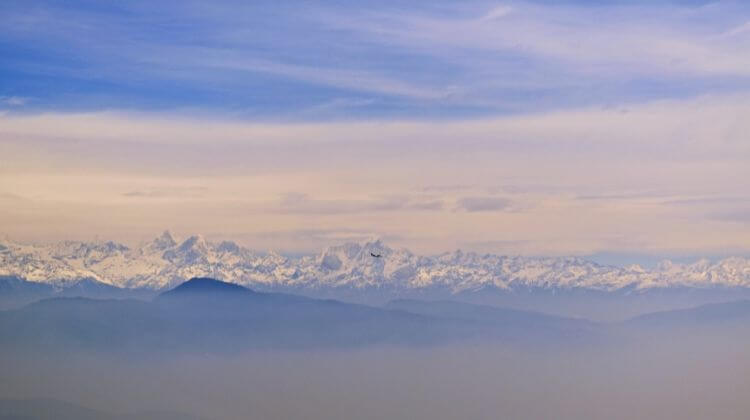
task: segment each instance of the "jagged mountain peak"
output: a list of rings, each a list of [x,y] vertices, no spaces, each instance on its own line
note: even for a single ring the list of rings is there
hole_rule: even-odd
[[[242,251],[242,247],[236,243],[232,241],[223,241],[216,245],[217,252],[238,254]]]
[[[637,264],[631,264],[627,266],[626,265],[625,270],[637,273],[644,273],[647,271],[641,265]]]
[[[174,264],[183,265],[189,264],[201,266],[201,273],[205,274],[211,271],[210,267],[211,253],[212,249],[205,240],[202,235],[194,235],[189,237],[177,246],[165,251],[162,257]]]
[[[386,264],[394,258],[401,260],[411,258],[412,254],[408,250],[402,249],[398,250],[389,246],[379,238],[374,238],[361,242],[349,242],[339,245],[329,246],[318,256],[317,260],[321,268],[325,270],[336,270],[345,269],[349,271],[356,266],[382,266]]]
[[[197,235],[193,235],[184,240],[178,247],[179,250],[184,251],[191,249],[207,249],[207,243],[202,235],[198,234]]]
[[[666,259],[661,261],[657,264],[656,268],[661,271],[668,271],[673,269],[674,268],[679,265],[668,259]]]
[[[96,252],[107,254],[110,253],[120,253],[129,251],[129,246],[112,241],[96,241],[94,242],[80,242],[72,246],[78,249],[79,254],[89,254]]]
[[[172,234],[169,230],[165,230],[162,234],[153,240],[152,243],[155,248],[163,249],[167,249],[176,246],[177,242]]]
[[[506,290],[540,288],[580,289],[608,291],[630,288],[636,290],[677,286],[694,287],[750,287],[750,259],[741,257],[713,261],[705,260],[687,264],[664,263],[655,268],[603,266],[581,258],[504,256],[491,254],[480,254],[458,250],[434,256],[418,256],[403,248],[395,248],[378,238],[331,246],[315,256],[285,257],[273,252],[257,253],[230,241],[215,243],[207,241],[200,235],[192,235],[179,244],[168,230],[153,241],[133,251],[114,242],[87,243],[70,241],[47,245],[31,245],[9,244],[0,253],[0,274],[16,275],[30,280],[54,284],[89,278],[121,287],[145,287],[153,289],[164,289],[179,283],[186,278],[211,276],[242,285],[276,290],[341,287],[356,289],[371,287],[389,287],[410,290],[430,288],[444,288],[453,293],[491,288]]]
[[[361,257],[371,257],[371,253],[385,257],[389,255],[401,252],[410,252],[405,249],[398,249],[390,246],[380,238],[375,237],[359,242],[350,241],[339,245],[332,245],[325,249],[320,255],[338,254],[345,255],[347,259],[355,259]]]

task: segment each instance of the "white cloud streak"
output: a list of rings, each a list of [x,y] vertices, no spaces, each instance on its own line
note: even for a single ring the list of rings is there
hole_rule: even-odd
[[[465,59],[465,55],[456,55],[455,50],[484,52],[501,61],[510,53],[554,61],[575,73],[584,74],[631,76],[649,74],[694,74],[750,76],[750,44],[735,36],[746,32],[746,23],[735,27],[721,25],[732,25],[731,11],[718,6],[689,9],[678,7],[603,6],[586,8],[575,6],[540,6],[527,3],[519,3],[481,11],[474,5],[461,13],[432,15],[417,12],[379,13],[364,13],[358,16],[329,15],[325,22],[384,42],[429,52],[449,60],[453,57],[465,66],[480,62]]]
[[[20,107],[26,105],[30,100],[30,98],[18,96],[0,96],[0,104],[3,104],[7,106],[14,107]]]

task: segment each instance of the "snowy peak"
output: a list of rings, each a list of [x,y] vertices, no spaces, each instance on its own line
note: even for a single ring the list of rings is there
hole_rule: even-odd
[[[416,257],[407,250],[391,248],[381,240],[377,239],[359,243],[350,242],[342,245],[329,247],[317,259],[322,284],[351,285],[357,287],[375,287],[388,286],[409,287],[408,283],[417,273],[419,262]]]
[[[368,265],[375,264],[383,264],[394,259],[398,260],[409,259],[414,256],[407,250],[391,248],[378,238],[360,243],[350,242],[340,245],[328,247],[324,252],[319,255],[319,260],[322,264],[326,261],[336,260],[341,262],[342,264],[355,262]]]
[[[163,258],[174,263],[182,264],[205,263],[209,262],[209,247],[204,238],[200,235],[195,235],[188,238],[175,248],[164,251]]]
[[[180,251],[185,252],[192,250],[200,251],[205,252],[208,248],[207,244],[205,240],[202,235],[193,235],[188,238],[176,248]]]
[[[230,241],[222,241],[216,246],[216,250],[221,253],[229,253],[238,255],[241,254],[242,249],[239,245],[234,242]]]
[[[263,290],[322,290],[331,288],[413,290],[439,289],[455,293],[493,288],[508,291],[538,289],[580,289],[604,291],[627,290],[633,291],[671,287],[750,287],[750,260],[741,256],[718,261],[700,260],[686,265],[666,261],[651,270],[638,266],[620,267],[604,266],[579,258],[542,258],[480,254],[459,250],[435,256],[418,256],[405,249],[394,248],[377,239],[360,242],[351,242],[329,247],[318,255],[295,258],[285,257],[273,252],[265,254],[256,253],[231,241],[213,243],[197,234],[179,242],[167,231],[135,250],[114,242],[89,242],[67,241],[46,245],[26,245],[4,240],[0,249],[0,275],[15,275],[29,280],[63,286],[86,278],[121,287],[163,289],[182,283],[187,278],[208,277]]]
[[[158,249],[165,250],[174,247],[177,243],[173,236],[169,230],[165,230],[161,235],[153,240],[151,244],[154,249]]]

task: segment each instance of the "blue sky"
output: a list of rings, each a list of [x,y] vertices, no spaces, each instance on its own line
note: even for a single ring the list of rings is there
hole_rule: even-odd
[[[6,110],[14,112],[121,110],[214,113],[231,118],[301,120],[356,118],[462,118],[596,105],[609,106],[667,98],[682,98],[711,93],[727,93],[750,88],[747,53],[749,5],[738,2],[666,1],[632,2],[552,1],[526,2],[192,2],[5,1],[0,8],[1,95],[6,98]],[[7,105],[7,98],[19,98],[23,105]]]
[[[629,256],[638,259],[750,253],[750,119],[750,3],[731,1],[549,1],[385,2],[3,1],[0,7],[0,156],[0,232],[20,240],[107,237],[136,243],[164,230],[235,239],[255,248],[305,252],[345,240],[379,236],[424,253],[458,248],[510,254]]]

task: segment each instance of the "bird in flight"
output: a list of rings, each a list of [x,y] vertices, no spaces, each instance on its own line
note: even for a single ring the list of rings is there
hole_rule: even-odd
[[[383,256],[380,254],[376,254],[372,252],[370,252],[371,256],[376,258],[380,258]]]

